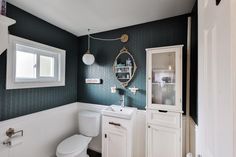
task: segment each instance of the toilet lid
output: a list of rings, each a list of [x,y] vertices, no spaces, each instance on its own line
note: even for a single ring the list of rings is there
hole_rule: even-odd
[[[74,153],[78,153],[78,154],[82,152],[89,143],[91,139],[91,137],[87,137],[82,135],[74,135],[66,139],[59,144],[57,148],[57,152],[60,154],[64,154],[65,155]]]

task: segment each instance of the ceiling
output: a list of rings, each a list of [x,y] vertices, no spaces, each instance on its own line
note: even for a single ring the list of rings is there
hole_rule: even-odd
[[[40,18],[46,21],[78,36],[86,35],[89,27],[92,33],[96,33],[139,24],[157,20],[187,13],[190,13],[193,6],[196,0],[6,0],[10,3]]]

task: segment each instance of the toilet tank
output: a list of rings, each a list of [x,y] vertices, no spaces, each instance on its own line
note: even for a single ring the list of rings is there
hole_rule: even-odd
[[[101,117],[100,119],[101,114],[97,112],[84,110],[85,111],[80,111],[78,114],[78,119],[79,133],[86,136],[91,137],[95,137],[99,135],[100,127],[100,121]]]

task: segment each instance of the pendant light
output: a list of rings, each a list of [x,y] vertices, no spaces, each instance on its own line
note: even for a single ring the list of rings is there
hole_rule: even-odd
[[[108,41],[115,41],[119,40],[124,43],[126,43],[128,40],[128,35],[126,34],[122,34],[122,36],[118,38],[108,39],[94,37],[89,34],[90,29],[88,29],[88,49],[84,55],[83,54],[82,61],[85,62],[83,63],[87,65],[91,65],[95,62],[95,58],[94,56],[90,51],[90,39],[92,38],[93,40]]]
[[[95,59],[94,55],[92,53],[91,55],[90,48],[90,36],[88,33],[88,49],[84,55],[83,54],[82,60],[84,63],[84,64],[88,65],[92,65],[94,63]]]

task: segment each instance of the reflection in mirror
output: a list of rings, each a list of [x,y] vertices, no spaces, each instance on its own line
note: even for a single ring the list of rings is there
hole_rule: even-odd
[[[125,47],[123,48],[122,48],[120,52],[116,58],[113,65],[113,70],[117,79],[121,84],[124,87],[128,86],[129,83],[132,79],[134,75],[137,68],[135,61],[133,57],[128,51]]]

